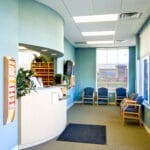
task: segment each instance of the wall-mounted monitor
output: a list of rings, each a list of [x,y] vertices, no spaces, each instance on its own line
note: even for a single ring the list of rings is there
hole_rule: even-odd
[[[68,76],[71,76],[72,74],[73,66],[73,62],[71,60],[67,60],[64,65],[64,74]]]

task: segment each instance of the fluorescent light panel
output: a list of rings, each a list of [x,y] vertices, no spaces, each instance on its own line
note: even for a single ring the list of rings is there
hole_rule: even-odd
[[[88,41],[85,43],[90,44],[114,44],[114,41]]]
[[[85,36],[103,36],[114,35],[115,33],[115,31],[98,31],[94,32],[82,32],[82,35]]]
[[[55,53],[50,54],[53,56],[54,56],[58,55]]]
[[[117,14],[106,14],[102,15],[96,15],[82,16],[77,16],[73,17],[73,18],[76,23],[80,23],[93,22],[99,22],[110,21],[114,21],[118,20],[118,16],[120,15]]]
[[[43,49],[40,51],[44,52],[49,51],[47,49]]]

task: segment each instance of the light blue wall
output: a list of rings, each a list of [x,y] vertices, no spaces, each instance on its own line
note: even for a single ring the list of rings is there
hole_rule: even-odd
[[[58,58],[57,63],[57,73],[62,73],[63,75],[63,71],[64,63],[66,60],[70,60],[74,62],[75,62],[75,49],[71,43],[66,39],[64,39],[64,56],[62,58]],[[68,94],[69,96],[67,100],[67,105],[68,107],[72,105],[74,101],[75,88],[73,88],[75,87],[68,89]]]
[[[61,17],[54,11],[48,7],[40,3],[36,2],[33,0],[19,0],[19,42],[22,43],[32,45],[39,46],[56,50],[63,53],[64,51],[64,30],[63,21]]]
[[[129,78],[128,85],[129,85],[128,89],[128,93],[129,95],[134,92],[135,92],[135,81],[136,75],[135,77],[136,65],[136,51],[135,47],[129,47]]]
[[[65,60],[70,60],[74,62],[75,62],[75,49],[70,43],[70,42],[65,39],[64,44],[64,60],[67,61]],[[67,100],[67,105],[68,107],[72,105],[74,101],[75,87],[68,89],[68,94],[69,96]]]
[[[76,51],[75,55],[76,57],[76,63],[75,76],[76,80],[75,93],[75,100],[79,100],[81,98],[82,92],[84,88],[89,86],[95,88],[96,86],[96,49],[94,48],[77,48]]]
[[[18,119],[18,114],[17,112],[15,118],[14,122],[10,123],[6,125],[3,125],[3,106],[4,98],[3,91],[4,87],[3,65],[4,67],[3,58],[5,56],[9,56],[14,57],[17,61],[18,43],[18,0],[1,0],[0,3],[0,27],[0,70],[0,81],[1,85],[0,96],[0,150],[10,150],[15,147],[18,143],[18,122],[17,117]],[[17,105],[16,108],[17,110]]]

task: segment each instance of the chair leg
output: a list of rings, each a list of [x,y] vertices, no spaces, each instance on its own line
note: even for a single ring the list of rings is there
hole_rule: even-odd
[[[142,121],[140,115],[139,118],[139,125],[142,126]]]

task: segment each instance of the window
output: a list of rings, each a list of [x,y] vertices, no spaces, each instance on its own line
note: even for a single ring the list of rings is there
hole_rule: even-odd
[[[145,101],[149,104],[150,104],[150,98],[149,91],[150,93],[149,89],[150,91],[149,86],[150,81],[149,74],[149,63],[150,57],[149,56],[142,59],[142,66],[141,73],[142,81],[141,79],[142,83],[142,91],[141,95],[143,95]]]
[[[96,68],[97,74],[96,72],[97,78],[97,87],[106,87],[110,89],[114,89],[118,87],[123,87],[127,88],[128,72],[128,49],[126,48],[122,49],[97,49],[97,70]]]

